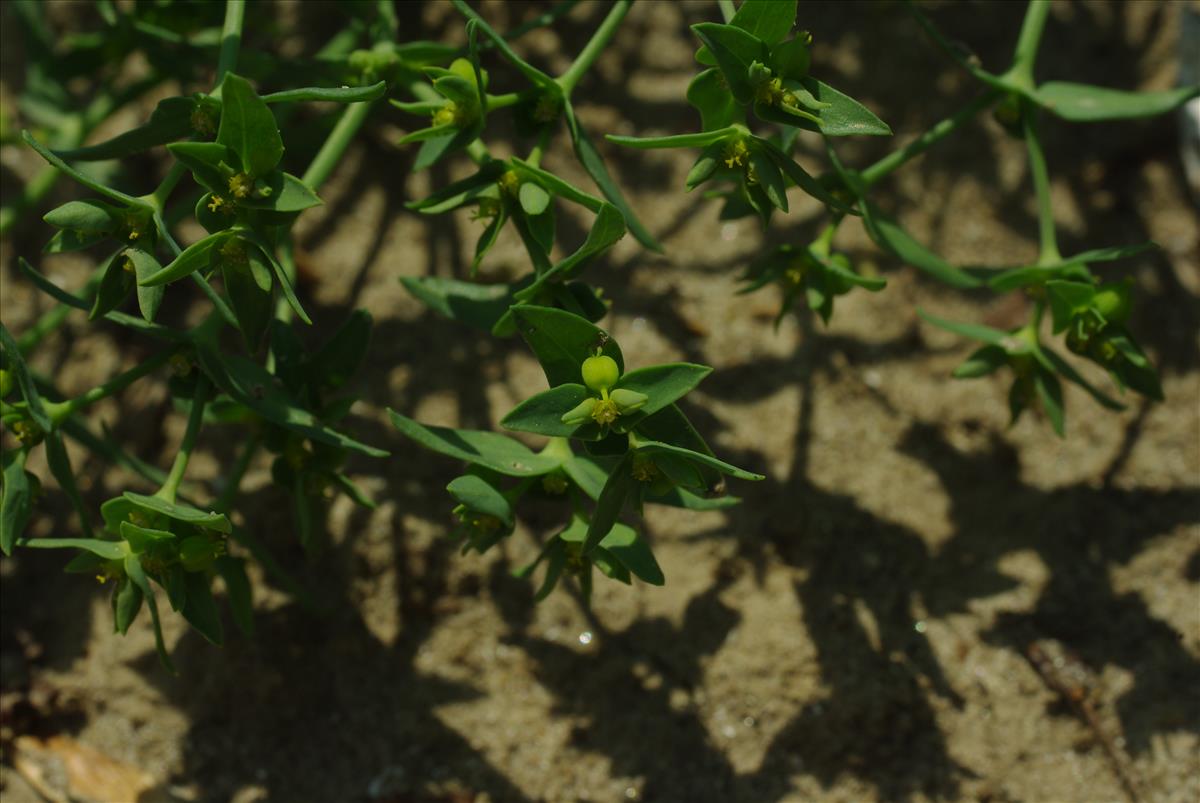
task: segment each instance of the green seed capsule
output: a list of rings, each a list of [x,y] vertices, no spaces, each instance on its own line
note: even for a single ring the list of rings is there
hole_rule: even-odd
[[[1130,281],[1125,282],[1104,284],[1099,287],[1093,299],[1094,308],[1109,322],[1122,323],[1128,318],[1131,307]]]
[[[582,366],[582,375],[585,385],[594,392],[601,392],[610,388],[615,385],[620,375],[620,371],[615,360],[605,355],[597,355],[586,359]]]

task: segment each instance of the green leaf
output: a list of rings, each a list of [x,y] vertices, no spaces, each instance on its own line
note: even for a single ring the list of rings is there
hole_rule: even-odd
[[[827,136],[868,135],[892,135],[891,129],[871,111],[857,101],[826,84],[808,76],[800,81],[819,103],[829,104],[827,108],[822,108],[819,114],[819,131]]]
[[[578,405],[585,399],[591,397],[591,393],[581,384],[568,383],[556,386],[533,396],[520,403],[501,420],[500,425],[510,430],[528,432],[553,437],[571,437],[579,425],[568,425],[561,420],[563,415]]]
[[[108,560],[119,560],[125,558],[128,554],[122,544],[118,542],[87,538],[37,538],[20,542],[20,546],[36,548],[73,548],[82,549]]]
[[[525,302],[536,299],[544,286],[554,280],[572,276],[583,263],[607,249],[624,236],[626,229],[624,220],[619,212],[610,204],[604,204],[595,220],[584,243],[573,253],[537,277],[532,283],[512,295],[516,301]]]
[[[721,141],[729,137],[740,135],[744,131],[738,126],[728,126],[718,129],[698,133],[644,138],[614,135],[607,135],[606,139],[616,144],[642,149],[673,148],[702,148]]]
[[[1017,338],[1011,333],[983,325],[950,321],[927,313],[918,308],[918,314],[928,322],[943,329],[968,338],[1004,348],[1009,354],[1030,352],[1029,344],[1025,341]]]
[[[451,184],[421,200],[407,203],[406,208],[428,214],[440,214],[471,202],[485,195],[496,196],[496,181],[505,170],[505,162],[498,160],[493,160],[482,165],[476,173],[466,178]]]
[[[750,65],[755,62],[766,64],[769,60],[769,51],[762,40],[741,28],[713,23],[701,23],[690,27],[712,55],[725,79],[730,91],[739,103],[745,105],[753,101],[754,89],[749,79]]]
[[[721,166],[724,158],[724,150],[725,146],[723,142],[716,142],[704,149],[704,150],[690,169],[685,181],[686,188],[690,191],[711,178]]]
[[[45,432],[49,432],[53,425],[44,408],[35,384],[17,344],[5,325],[0,322],[0,345],[5,353],[7,370],[13,374],[21,396],[27,404],[30,417]]]
[[[122,496],[134,505],[144,510],[165,516],[174,520],[227,534],[233,531],[230,522],[224,514],[213,511],[207,512],[188,505],[168,502],[160,497],[144,495],[126,491]]]
[[[166,284],[185,277],[199,270],[206,270],[210,266],[212,250],[222,245],[234,234],[230,231],[221,231],[203,238],[185,249],[170,263],[161,270],[144,279],[138,278],[139,286],[152,287]]]
[[[209,344],[199,344],[196,352],[202,367],[216,385],[240,403],[253,410],[267,420],[317,441],[344,448],[374,457],[387,457],[389,452],[362,443],[336,430],[319,420],[314,414],[300,406],[279,384],[275,377],[253,362],[237,356],[221,356]]]
[[[275,118],[266,104],[254,91],[248,81],[232,73],[226,73],[221,88],[222,111],[217,141],[234,151],[240,159],[242,171],[255,178],[265,176],[277,166],[283,154],[284,148]]]
[[[186,601],[181,610],[183,617],[207,640],[218,646],[223,644],[224,636],[221,618],[212,595],[210,577],[204,572],[184,572],[186,591]]]
[[[27,131],[22,130],[22,140],[32,148],[51,165],[58,169],[83,186],[120,204],[141,209],[150,209],[145,202],[107,186],[72,168],[62,159],[38,141]]]
[[[683,458],[690,462],[699,464],[739,479],[754,481],[759,481],[765,479],[764,475],[758,474],[741,469],[718,459],[708,454],[669,444],[655,441],[639,440],[637,450],[651,455],[662,454]]]
[[[1133,92],[1068,82],[1048,82],[1038,87],[1031,96],[1037,103],[1058,116],[1070,121],[1083,122],[1150,117],[1160,115],[1180,107],[1193,98],[1200,96],[1200,86],[1186,86],[1158,92]]]
[[[102,317],[122,304],[135,284],[134,274],[124,269],[125,259],[123,251],[118,251],[109,261],[103,272],[94,301],[88,316],[90,321]]]
[[[591,323],[573,314],[558,309],[523,304],[512,308],[512,312],[519,331],[540,362],[551,386],[578,383],[582,377],[582,363],[599,349],[601,353],[614,359],[622,371],[624,363],[620,348],[612,338]]]
[[[612,529],[615,524],[628,496],[632,491],[637,481],[633,477],[631,471],[633,455],[632,450],[624,456],[613,469],[598,498],[595,510],[589,522],[582,549],[584,556],[588,555]]]
[[[797,10],[796,0],[744,0],[729,23],[750,33],[768,45],[773,45],[782,41],[795,25]]]
[[[465,475],[452,480],[447,487],[447,491],[460,503],[470,510],[494,517],[504,523],[505,526],[511,528],[513,524],[513,513],[510,503],[502,493],[481,477],[474,475]]]
[[[1083,377],[1067,362],[1059,355],[1051,349],[1039,346],[1034,352],[1035,356],[1047,370],[1056,372],[1084,389],[1099,403],[1108,409],[1116,411],[1124,410],[1125,406],[1097,389]]]
[[[736,123],[745,123],[745,115],[726,85],[719,69],[711,68],[696,75],[689,84],[686,93],[686,100],[700,112],[703,129],[707,131],[722,129]]]
[[[245,560],[226,555],[216,559],[214,565],[224,582],[234,620],[243,633],[248,636],[253,636],[254,630],[252,595],[252,588],[245,569]]]
[[[489,331],[504,315],[513,302],[513,284],[482,284],[438,277],[401,277],[400,281],[411,294],[435,311],[449,318]]]
[[[237,200],[238,204],[251,209],[268,210],[284,214],[302,211],[323,204],[321,200],[313,190],[296,177],[281,171],[274,171],[262,179],[268,190],[266,197],[259,197],[256,191],[246,198]]]
[[[647,417],[669,406],[692,390],[712,371],[711,367],[689,363],[669,363],[637,369],[622,375],[616,384],[616,388],[631,390],[642,393],[650,398],[638,412]]]
[[[962,289],[972,288],[982,284],[979,280],[947,262],[911,237],[897,222],[886,216],[865,199],[859,199],[865,228],[873,241],[905,262],[927,273],[950,286]]]
[[[270,93],[260,98],[264,103],[313,102],[354,103],[374,101],[386,95],[387,83],[382,80],[371,85],[356,87],[307,87]]]
[[[618,185],[612,179],[602,158],[585,130],[578,120],[573,107],[569,101],[564,100],[564,110],[568,128],[577,158],[604,195],[621,213],[630,232],[647,249],[662,253],[662,247],[638,219],[624,197]]]
[[[171,543],[175,541],[175,537],[171,532],[163,530],[138,526],[129,521],[121,521],[119,527],[121,537],[129,544],[131,553],[139,555],[154,550],[157,545],[165,543]]]
[[[857,214],[844,203],[833,196],[824,186],[808,173],[787,154],[770,141],[754,136],[753,141],[787,176],[795,185],[814,198],[842,213]],[[759,163],[753,161],[757,171]],[[786,211],[786,205],[779,208]]]
[[[130,248],[125,251],[125,255],[133,265],[135,282],[146,279],[162,270],[162,265],[148,252],[139,248]],[[152,323],[162,302],[165,292],[165,288],[161,286],[155,287],[147,287],[136,285],[136,293],[140,312],[147,323]]]
[[[1060,333],[1068,328],[1072,319],[1089,308],[1096,291],[1095,286],[1089,283],[1055,280],[1045,282],[1046,291],[1052,316],[1054,334]]]
[[[124,636],[140,611],[143,600],[143,595],[139,587],[126,577],[122,577],[117,583],[113,591],[112,602],[114,621],[114,632]]]
[[[548,257],[553,248],[556,232],[556,224],[555,209],[553,204],[548,204],[540,215],[526,217],[526,223],[531,237]],[[621,233],[620,237],[625,231],[624,223],[617,212]],[[499,222],[506,216],[502,213],[493,224]],[[473,269],[478,266],[473,263]]]
[[[90,538],[93,532],[87,509],[83,502],[63,439],[62,432],[57,429],[46,433],[44,443],[46,458],[49,469],[76,512],[80,522],[82,532]]]
[[[225,289],[236,317],[247,348],[251,353],[255,352],[274,316],[274,297],[269,285],[265,291],[255,277],[255,272],[250,263],[255,261],[269,271],[256,246],[251,245],[245,249],[245,261],[226,258],[220,260]]]
[[[56,152],[61,158],[79,161],[97,161],[124,158],[176,140],[182,139],[193,134],[192,116],[200,103],[193,97],[172,97],[160,100],[147,122],[101,143],[75,149]]]
[[[695,511],[704,511],[725,509],[739,504],[741,500],[737,497],[729,495],[724,495],[713,497],[702,496],[684,488],[675,487],[663,495],[655,495],[647,494],[645,501],[648,502],[667,505]]]
[[[128,554],[124,559],[124,564],[127,576],[139,589],[145,598],[150,611],[158,656],[161,663],[172,674],[177,673],[166,650],[162,634],[159,614],[153,590],[137,556]]]
[[[759,185],[763,190],[772,205],[784,212],[788,212],[788,204],[783,177],[770,153],[761,148],[752,148],[750,152],[750,163],[754,170]],[[808,180],[810,184],[819,189],[819,185],[803,171],[799,170]]]
[[[536,177],[541,185],[555,195],[585,207],[594,213],[599,213],[605,204],[605,201],[582,190],[549,172],[518,158],[513,158],[512,162]]]
[[[1061,385],[1057,377],[1045,370],[1035,370],[1033,374],[1033,380],[1036,391],[1056,433],[1061,437],[1065,437],[1065,417],[1063,408],[1062,391]]]
[[[180,163],[189,169],[198,183],[217,195],[228,198],[230,192],[227,171],[234,170],[237,157],[229,148],[218,142],[189,142],[170,143],[167,147],[168,152]]]
[[[589,497],[594,499],[598,498],[608,477],[608,471],[597,463],[595,459],[586,455],[577,455],[573,453],[568,457],[563,457],[562,468],[576,485]]]
[[[537,476],[555,470],[561,462],[552,456],[536,454],[523,444],[502,434],[484,431],[464,430],[435,426],[426,426],[388,409],[389,415],[393,424],[400,432],[423,446],[444,455],[492,470],[505,475],[518,477]]]
[[[1008,364],[1008,354],[1005,349],[997,345],[987,345],[974,352],[961,364],[953,371],[952,376],[960,379],[977,378],[988,374]]]
[[[0,465],[2,469],[3,487],[0,496],[0,550],[6,555],[11,555],[13,546],[23,533],[32,512],[32,500],[31,487],[25,470],[28,448],[5,449],[0,456]]]
[[[623,565],[645,582],[659,586],[664,585],[665,577],[646,541],[632,528],[617,522],[610,532],[600,540],[599,546],[609,552]]]
[[[475,20],[479,31],[492,41],[499,52],[531,82],[535,85],[557,93],[559,92],[558,86],[553,78],[524,61],[510,47],[504,37],[499,34],[493,29],[463,0],[454,0],[454,7],[469,20]]]
[[[109,235],[105,233],[81,233],[68,230],[61,230],[54,233],[43,248],[43,253],[61,253],[82,250],[88,248],[106,240]]]
[[[52,226],[82,234],[108,234],[116,229],[121,212],[119,208],[97,200],[71,201],[50,211],[43,216],[43,220]]]
[[[547,209],[550,203],[551,197],[542,187],[531,181],[526,181],[521,184],[518,192],[520,204],[525,213],[531,216],[537,216]]]

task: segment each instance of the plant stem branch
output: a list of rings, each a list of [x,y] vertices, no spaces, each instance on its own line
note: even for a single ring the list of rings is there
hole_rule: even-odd
[[[126,372],[72,399],[62,402],[46,402],[45,406],[52,421],[57,425],[76,412],[100,400],[116,394],[137,380],[151,373],[167,362],[180,349],[173,347],[160,352]]]
[[[225,17],[221,37],[221,45],[216,73],[215,84],[219,88],[226,73],[232,71],[236,66],[241,43],[245,4],[245,0],[227,0]]]
[[[1009,75],[1017,82],[1030,89],[1034,87],[1033,76],[1033,69],[1041,39],[1051,7],[1049,0],[1031,0],[1027,9],[1014,53],[1014,60]]]
[[[374,102],[363,102],[349,105],[343,112],[332,130],[302,177],[303,182],[316,189],[328,179],[355,135],[366,119]]]
[[[1053,208],[1048,170],[1036,127],[1037,107],[1023,99],[1021,104],[1023,129],[1029,157],[1030,169],[1037,197],[1040,250],[1038,264],[1044,266],[1062,261],[1057,244],[1056,233],[1053,216]]]
[[[939,122],[913,141],[882,158],[862,171],[860,177],[868,186],[877,182],[958,129],[982,110],[990,106],[998,100],[1001,94],[998,90],[989,89],[955,114]]]
[[[201,426],[208,393],[208,378],[203,372],[199,372],[185,433],[170,472],[162,488],[154,495],[166,501],[173,503],[187,468]]]
[[[725,23],[729,24],[732,19],[736,14],[736,10],[732,1],[733,0],[718,0],[718,6]]]
[[[617,0],[612,9],[567,71],[556,80],[565,97],[569,97],[575,87],[602,52],[616,32],[621,22],[630,9],[632,0]]]

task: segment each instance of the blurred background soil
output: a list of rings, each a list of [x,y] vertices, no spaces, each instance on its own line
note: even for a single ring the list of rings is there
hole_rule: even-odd
[[[947,317],[1013,327],[1029,313],[1024,298],[951,291],[879,252],[851,220],[836,240],[861,270],[887,276],[887,290],[840,298],[831,325],[792,315],[775,332],[776,289],[736,298],[736,275],[765,244],[808,242],[823,224],[819,207],[799,194],[765,237],[755,221],[719,222],[718,205],[682,190],[693,152],[600,149],[666,255],[644,252],[629,236],[587,270],[614,303],[606,324],[634,366],[684,358],[716,367],[683,407],[720,455],[769,478],[730,487],[745,502],[727,512],[648,511],[646,529],[668,578],[665,589],[599,582],[591,616],[564,590],[535,605],[529,583],[511,578],[562,519],[562,510],[538,510],[488,557],[460,557],[447,539],[451,504],[441,489],[461,468],[404,440],[386,423],[385,406],[430,423],[490,429],[514,403],[545,386],[539,368],[519,342],[499,341],[435,316],[403,291],[398,276],[465,276],[478,227],[465,212],[424,220],[402,205],[470,171],[464,159],[409,177],[412,154],[393,145],[409,118],[382,107],[298,229],[303,298],[317,325],[302,336],[318,343],[356,307],[368,308],[377,324],[350,432],[394,452],[390,460],[353,459],[350,471],[381,503],[370,513],[337,498],[328,511],[329,544],[311,561],[298,549],[285,495],[271,485],[265,459],[252,468],[238,515],[308,587],[324,612],[311,612],[256,573],[258,637],[213,648],[166,616],[178,678],[159,669],[144,615],[125,638],[113,636],[106,588],[60,570],[64,556],[23,551],[1,562],[6,745],[0,776],[5,801],[40,800],[27,778],[61,790],[71,761],[109,779],[78,791],[95,799],[279,801],[1108,801],[1200,800],[1200,217],[1182,176],[1175,118],[1084,126],[1048,119],[1044,126],[1063,253],[1153,239],[1162,249],[1098,269],[1105,276],[1133,275],[1139,288],[1133,328],[1161,368],[1167,401],[1112,414],[1070,387],[1065,441],[1034,413],[1008,428],[1005,379],[956,382],[948,374],[972,346],[917,319],[917,306]],[[1036,219],[1023,146],[985,115],[883,184],[875,197],[925,243],[958,264],[1018,265],[1036,256]],[[866,103],[895,129],[894,141],[838,142],[842,157],[861,166],[963,105],[979,90],[925,39],[901,3],[802,3],[799,23],[815,33],[814,73]],[[651,135],[695,130],[699,120],[682,96],[695,67],[688,25],[717,16],[714,3],[640,2],[578,94],[591,132]],[[1038,64],[1038,76],[1135,89],[1167,89],[1175,81],[1181,3],[1056,3]],[[73,318],[32,360],[74,394],[136,362],[151,346],[126,332]],[[1,244],[4,323],[18,334],[50,306],[15,270],[21,254],[74,290],[94,266],[86,257],[38,257],[49,229],[32,214]],[[158,378],[93,412],[141,458],[167,466],[183,429]],[[990,69],[1004,68],[1021,21],[1020,3],[931,3],[927,11],[949,38],[967,43]],[[247,46],[311,54],[343,22],[337,3],[251,7]],[[552,29],[524,37],[517,48],[537,65],[560,71],[601,19],[604,7],[585,2]],[[462,39],[462,24],[447,4],[401,4],[402,37]],[[79,450],[71,451],[90,505],[146,483]],[[199,481],[216,478],[246,433],[212,428],[193,472]],[[66,499],[50,479],[32,527],[37,536],[75,534]],[[482,276],[492,282],[527,270],[515,236],[488,257]],[[2,151],[6,197],[40,165],[31,153],[9,145]],[[21,87],[20,44],[8,19],[3,40],[5,98]],[[503,30],[547,6],[488,2],[483,13]],[[561,136],[545,166],[590,187]],[[285,132],[287,169],[300,173],[316,142]],[[500,124],[488,128],[497,154],[528,149]],[[586,220],[561,214],[562,243],[581,242]],[[497,91],[516,87],[514,75],[489,56]],[[1060,676],[1087,693],[1075,706],[1053,687]],[[58,9],[68,28],[90,25],[85,8]],[[820,142],[802,139],[803,162],[821,170]],[[177,284],[171,293],[182,321],[192,290]],[[282,39],[252,26],[269,18],[294,34]],[[147,108],[125,112],[112,130],[137,123]],[[82,197],[64,180],[50,201]]]

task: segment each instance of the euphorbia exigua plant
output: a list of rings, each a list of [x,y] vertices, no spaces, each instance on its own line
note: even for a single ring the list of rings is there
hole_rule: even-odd
[[[353,6],[351,23],[310,62],[238,67],[244,3],[228,0],[212,82],[187,73],[188,59],[160,72],[195,91],[161,101],[144,124],[99,144],[83,146],[84,137],[122,100],[115,94],[75,115],[45,113],[56,92],[34,81],[44,121],[72,120],[73,131],[22,135],[51,166],[0,219],[2,229],[43,198],[54,176],[66,173],[90,192],[45,214],[55,233],[47,252],[99,249],[98,271],[81,293],[62,290],[22,259],[27,278],[60,304],[17,338],[0,326],[0,415],[15,444],[3,452],[0,545],[77,550],[67,567],[111,582],[115,628],[124,633],[144,606],[158,633],[159,595],[205,637],[218,644],[224,636],[212,589],[219,576],[240,626],[253,624],[246,554],[277,570],[267,551],[232,520],[242,476],[262,448],[272,453],[271,476],[291,497],[297,535],[306,548],[318,549],[324,499],[336,491],[367,507],[374,503],[341,469],[349,452],[384,458],[389,452],[346,434],[342,423],[353,403],[349,380],[365,358],[372,321],[359,311],[315,351],[306,350],[291,321],[309,322],[296,284],[290,232],[380,98],[388,94],[412,127],[399,144],[416,149],[414,170],[463,156],[473,161],[474,173],[407,205],[423,216],[469,207],[482,225],[470,269],[474,280],[503,229],[510,225],[528,252],[530,272],[502,285],[431,277],[403,279],[410,292],[441,314],[500,336],[520,335],[544,369],[549,388],[531,393],[499,422],[504,433],[426,426],[394,410],[390,418],[406,439],[469,465],[447,488],[451,535],[467,550],[487,551],[516,530],[518,512],[532,505],[557,506],[560,524],[522,575],[544,568],[538,597],[572,576],[587,599],[596,569],[611,579],[661,584],[666,576],[638,519],[646,502],[702,510],[734,504],[724,481],[762,478],[717,458],[677,404],[711,369],[690,363],[643,365],[598,325],[610,312],[602,291],[582,279],[588,265],[629,232],[649,250],[661,247],[633,211],[575,111],[573,99],[633,5],[617,0],[567,69],[555,77],[522,58],[503,36],[463,0],[453,2],[466,20],[466,47],[401,41],[389,1]],[[1162,395],[1155,372],[1127,328],[1132,300],[1128,281],[1099,282],[1088,265],[1133,256],[1151,244],[1102,248],[1063,258],[1057,246],[1037,121],[1045,111],[1076,123],[1160,114],[1197,95],[1197,88],[1141,95],[1060,82],[1035,83],[1032,67],[1049,5],[1031,2],[1010,69],[994,74],[946,47],[983,86],[978,99],[911,142],[861,170],[843,163],[834,147],[838,137],[890,135],[875,113],[825,82],[828,70],[811,58],[811,34],[797,30],[793,0],[721,1],[725,21],[696,24],[698,72],[686,96],[699,113],[700,131],[644,138],[608,137],[624,147],[697,149],[686,187],[711,186],[726,219],[754,215],[767,227],[795,188],[820,202],[827,217],[814,241],[772,249],[746,266],[746,292],[776,283],[784,289],[783,317],[800,302],[828,321],[836,298],[858,288],[880,292],[886,280],[861,274],[835,246],[841,222],[856,216],[879,247],[953,287],[1027,292],[1034,300],[1031,322],[1012,331],[926,318],[983,344],[955,373],[964,377],[1011,369],[1013,418],[1036,399],[1060,433],[1064,425],[1059,377],[1081,384],[1106,406],[1119,407],[1045,343],[1047,329],[1073,353],[1106,368],[1118,383],[1153,398]],[[912,238],[870,199],[874,185],[989,107],[1027,145],[1038,205],[1040,254],[1035,264],[1006,269],[952,266]],[[76,310],[98,325],[118,325],[161,344],[158,350],[122,375],[70,399],[29,368],[24,356]],[[83,416],[90,405],[156,372],[170,374],[169,388],[188,424],[169,472],[150,467],[89,428]],[[78,491],[63,435],[138,472],[157,488],[127,491],[91,510]],[[44,446],[49,469],[77,512],[80,537],[27,538],[39,481],[25,470],[29,453]],[[286,106],[307,100],[348,104],[307,169],[294,176],[281,167],[292,137]],[[214,489],[184,484],[191,454],[207,426],[246,432],[245,446]],[[132,156],[161,148],[173,163],[158,187],[138,196],[73,165]],[[186,281],[197,286],[212,306],[207,318],[189,329],[159,321],[163,299]],[[594,188],[581,188],[541,166],[560,129]],[[494,157],[486,141],[499,113],[510,114],[527,147],[508,159]],[[815,137],[827,148],[828,170],[809,173],[792,157],[799,137]],[[590,216],[583,242],[563,242],[557,220],[562,201]],[[126,12],[104,6],[113,35],[145,30],[141,4]],[[190,215],[207,233],[185,247],[176,241],[174,224]],[[262,94],[257,88],[279,74],[321,85]],[[547,25],[575,4],[567,1],[537,21]],[[936,42],[943,41],[914,6],[914,12]]]

